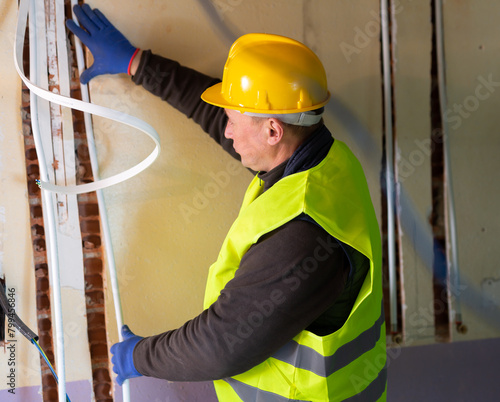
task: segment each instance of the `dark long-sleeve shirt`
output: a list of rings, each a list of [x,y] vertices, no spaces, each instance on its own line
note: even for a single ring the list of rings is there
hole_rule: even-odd
[[[329,235],[326,231],[306,216],[302,216],[269,233],[252,246],[243,257],[234,278],[228,282],[217,301],[199,315],[177,329],[143,339],[135,347],[133,356],[136,369],[142,374],[172,381],[198,381],[219,379],[241,373],[264,361],[305,328],[321,336],[333,332],[342,326],[347,318],[369,268],[369,260],[360,253]],[[223,137],[227,119],[223,109],[204,103],[199,97],[205,89],[219,81],[147,51],[143,55],[134,82],[161,98],[193,120],[228,152],[239,160],[239,155],[234,151],[231,140]],[[282,178],[289,165],[288,161],[270,171],[260,174],[267,190]],[[314,151],[307,157],[308,163],[319,163],[325,154],[325,149],[319,150],[312,147]],[[317,138],[324,138],[330,132],[323,126],[317,134]],[[296,171],[301,170],[300,159]],[[315,264],[315,269],[310,269],[311,262]]]

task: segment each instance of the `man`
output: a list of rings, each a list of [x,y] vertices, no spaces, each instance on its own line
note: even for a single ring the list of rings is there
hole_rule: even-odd
[[[214,381],[218,399],[224,401],[285,401],[385,400],[386,382],[385,330],[381,286],[381,255],[379,231],[362,168],[345,144],[332,138],[321,117],[329,96],[323,65],[312,51],[297,41],[277,35],[251,34],[242,36],[232,46],[225,66],[222,82],[181,66],[177,62],[137,49],[98,11],[85,5],[74,10],[84,30],[69,20],[67,25],[93,53],[94,63],[80,78],[85,83],[99,74],[128,73],[134,81],[190,117],[228,152],[257,174],[246,192],[240,212],[223,243],[219,257],[209,271],[203,312],[179,328],[146,338],[134,335],[126,326],[123,330],[125,340],[112,346],[114,368],[120,386],[125,379],[145,375],[175,381]]]

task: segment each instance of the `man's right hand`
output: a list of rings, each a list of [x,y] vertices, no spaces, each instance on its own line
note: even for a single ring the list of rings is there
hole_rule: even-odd
[[[69,30],[74,33],[91,52],[94,58],[94,64],[81,74],[80,80],[82,84],[86,84],[93,78],[99,75],[106,74],[129,73],[129,68],[133,58],[136,56],[138,49],[131,45],[129,41],[118,31],[98,9],[92,9],[86,4],[81,6],[77,5],[73,9],[81,26],[80,28],[73,20],[67,20],[66,25]]]

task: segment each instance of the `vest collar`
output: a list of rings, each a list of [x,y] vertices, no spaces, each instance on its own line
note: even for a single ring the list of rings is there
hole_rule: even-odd
[[[319,128],[299,146],[290,158],[268,172],[260,172],[258,176],[264,183],[264,192],[271,187],[279,180],[289,175],[307,170],[319,164],[325,158],[329,151],[334,140],[329,130],[324,125]]]

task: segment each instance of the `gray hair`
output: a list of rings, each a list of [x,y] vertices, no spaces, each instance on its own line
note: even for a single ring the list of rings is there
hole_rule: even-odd
[[[244,114],[252,117],[267,118],[275,118],[287,124],[307,127],[315,125],[321,121],[324,110],[324,107],[318,109],[310,111],[287,114],[264,114],[258,113],[244,112]]]

